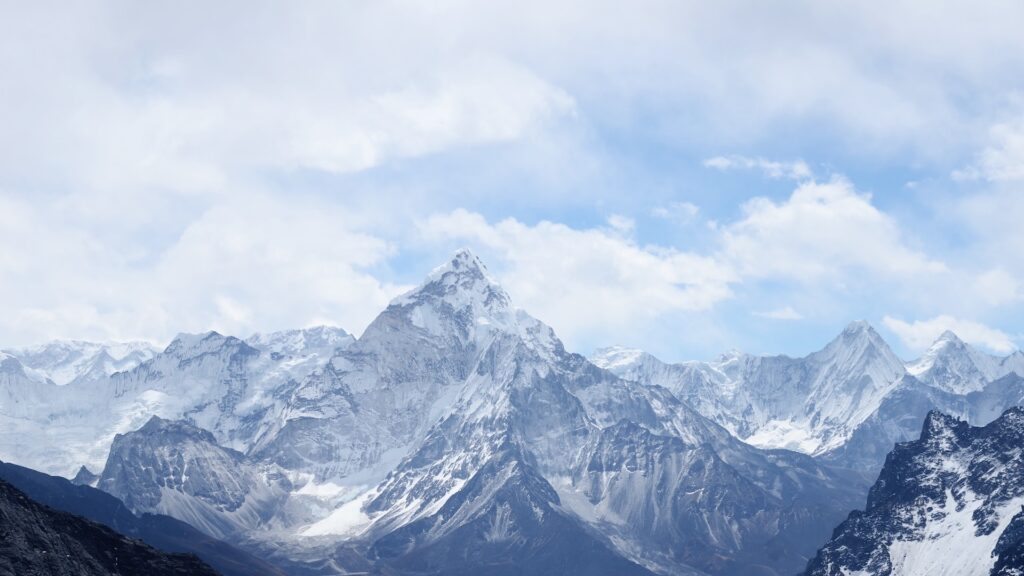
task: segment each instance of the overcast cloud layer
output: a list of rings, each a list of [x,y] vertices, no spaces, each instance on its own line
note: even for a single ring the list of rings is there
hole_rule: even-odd
[[[668,359],[705,358],[734,346],[754,352],[804,353],[826,341],[852,319],[868,319],[911,357],[946,329],[1001,354],[1021,346],[1024,287],[1024,6],[1017,2],[890,3],[883,9],[850,3],[562,2],[467,2],[149,3],[145,2],[6,3],[0,15],[0,347],[64,338],[169,340],[176,332],[214,329],[235,334],[328,323],[359,333],[386,303],[463,245],[479,253],[521,306],[553,326],[574,350],[617,344],[644,347]]]

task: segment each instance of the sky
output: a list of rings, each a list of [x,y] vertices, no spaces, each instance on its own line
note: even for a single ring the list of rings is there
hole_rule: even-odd
[[[463,246],[478,254],[520,307],[554,327],[570,349],[586,353],[610,344],[644,348],[667,360],[708,359],[729,349],[798,355],[820,348],[852,320],[867,319],[905,358],[915,357],[946,329],[990,352],[1006,354],[1024,343],[1024,34],[1024,4],[1017,2],[774,2],[606,1],[426,2],[83,2],[0,2],[0,346],[26,345],[58,338],[167,342],[177,333],[211,330],[237,335],[330,323],[358,335],[386,304]]]

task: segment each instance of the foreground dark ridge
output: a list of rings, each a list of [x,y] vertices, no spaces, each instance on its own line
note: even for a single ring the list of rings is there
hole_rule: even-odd
[[[284,576],[283,572],[262,560],[201,532],[185,522],[160,514],[135,515],[119,500],[110,494],[88,486],[76,485],[64,478],[49,475],[9,463],[0,462],[0,480],[6,481],[40,504],[99,523],[131,538],[137,539],[164,552],[193,554],[214,568],[224,576]]]
[[[147,545],[121,535],[106,527],[77,516],[55,510],[37,503],[8,483],[0,480],[0,576],[122,576],[135,575],[158,576],[215,576],[216,572],[194,556],[162,553]]]

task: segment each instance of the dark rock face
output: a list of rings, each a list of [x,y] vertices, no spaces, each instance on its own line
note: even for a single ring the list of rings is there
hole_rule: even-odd
[[[1024,457],[1020,451],[1024,441],[1024,408],[1013,408],[985,427],[976,427],[933,410],[927,417],[919,440],[900,444],[889,454],[882,472],[869,493],[866,510],[853,512],[834,532],[833,538],[808,565],[807,576],[836,576],[853,573],[911,576],[930,574],[1020,574],[1024,566],[1021,561],[1024,550]]]
[[[0,480],[0,576],[116,576],[120,575],[175,576],[216,576],[216,572],[194,556],[163,553],[138,541],[132,540],[104,526],[70,514],[54,510],[37,503],[8,483]]]
[[[1010,524],[1001,534],[994,552],[998,558],[992,571],[992,576],[1024,576],[1024,509],[1013,518]]]
[[[63,478],[47,475],[27,468],[0,462],[0,479],[7,482],[40,504],[99,523],[129,537],[134,538],[165,552],[194,554],[225,576],[283,576],[282,572],[275,567],[228,544],[205,535],[186,523],[167,516],[151,514],[136,516],[116,498],[102,491],[86,486],[76,485]]]
[[[237,509],[243,503],[245,495],[244,486],[230,480],[224,472],[234,472],[244,457],[239,453],[225,449],[204,450],[209,461],[204,467],[185,470],[186,466],[192,463],[176,457],[165,458],[162,448],[189,446],[218,446],[215,440],[209,432],[179,421],[170,421],[154,417],[137,431],[117,436],[113,442],[107,464],[100,479],[100,486],[104,491],[117,495],[132,509],[142,510],[156,506],[161,500],[160,487],[180,487],[231,510]]]

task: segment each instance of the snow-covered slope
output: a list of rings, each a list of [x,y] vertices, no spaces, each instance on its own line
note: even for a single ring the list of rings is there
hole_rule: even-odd
[[[59,385],[63,385],[78,381],[89,382],[97,382],[116,372],[128,370],[149,359],[158,353],[159,349],[147,342],[110,342],[100,343],[72,340],[57,340],[38,346],[4,350],[9,354],[17,358],[26,368],[41,379],[48,379]]]
[[[715,362],[688,361],[676,364],[667,364],[650,354],[639,350],[620,347],[609,347],[597,351],[590,359],[595,364],[627,380],[661,386],[672,392],[675,396],[696,408],[704,416],[724,427],[736,436],[745,437],[749,435],[750,426],[735,408],[736,403],[740,405],[742,392],[737,386],[737,382],[724,372],[722,367],[732,360],[740,357],[741,353],[733,352],[722,356]]]
[[[57,386],[47,379],[42,379],[26,368],[16,357],[4,352],[0,352],[0,417],[15,418],[20,418],[34,414],[44,405],[52,399],[57,391]]]
[[[871,490],[865,511],[856,511],[836,529],[831,540],[808,565],[807,576],[871,575],[876,576],[989,576],[998,562],[997,574],[1010,574],[1024,569],[1017,555],[1024,542],[1024,409],[1015,408],[981,429],[935,411],[928,415],[919,440],[898,445],[889,456],[878,480]]]
[[[63,460],[66,449],[60,444],[53,441],[47,426],[45,416],[61,397],[63,390],[51,381],[40,377],[26,369],[17,358],[4,352],[0,352],[0,432],[0,460],[12,460],[34,463]]]

